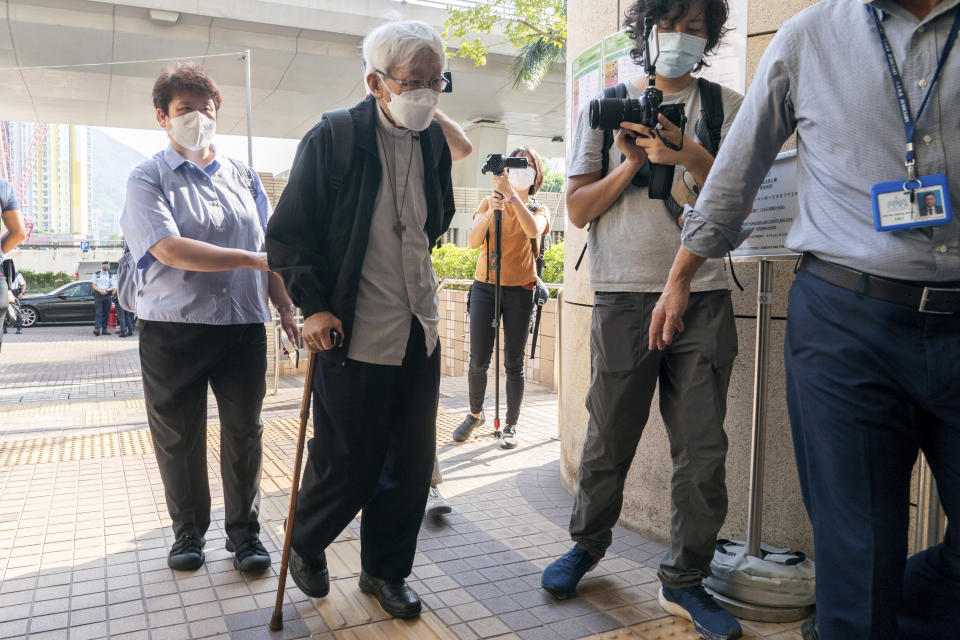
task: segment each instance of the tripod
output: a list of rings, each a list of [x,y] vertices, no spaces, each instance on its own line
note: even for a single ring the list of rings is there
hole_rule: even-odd
[[[491,325],[495,332],[495,342],[494,346],[495,360],[495,414],[494,419],[495,437],[501,437],[500,422],[499,380],[500,374],[500,326],[501,304],[502,222],[503,211],[498,209],[494,211],[494,249],[487,267],[496,269],[495,293],[494,298],[494,317]],[[505,157],[499,154],[492,154],[487,156],[486,162],[481,170],[481,174],[491,173],[502,177],[507,169],[513,168],[524,169],[528,167],[527,158],[522,156]]]
[[[494,313],[492,323],[495,333],[494,351],[495,357],[495,404],[494,421],[495,437],[501,437],[500,424],[500,344],[501,288],[502,238],[502,210],[498,209],[494,211],[494,249],[491,255],[491,268],[496,269],[496,274],[494,298]]]

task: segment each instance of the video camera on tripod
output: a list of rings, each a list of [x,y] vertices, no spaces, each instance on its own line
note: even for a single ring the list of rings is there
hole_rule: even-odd
[[[684,104],[663,104],[663,92],[656,87],[656,61],[659,57],[659,41],[657,37],[657,57],[651,56],[651,37],[653,33],[654,19],[649,17],[644,19],[643,36],[643,61],[644,71],[647,76],[647,85],[639,99],[625,98],[601,98],[592,100],[589,105],[589,123],[592,129],[617,130],[623,121],[642,125],[652,130],[652,135],[658,136],[669,149],[680,150],[683,141],[678,147],[657,132],[659,113],[663,115],[684,132],[687,121]],[[676,166],[649,163],[649,174],[642,170],[633,178],[633,185],[640,187],[647,186],[650,199],[666,200],[670,195]]]

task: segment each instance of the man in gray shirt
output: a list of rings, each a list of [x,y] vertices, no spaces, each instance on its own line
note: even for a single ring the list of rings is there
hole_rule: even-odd
[[[634,184],[646,161],[677,166],[674,193],[693,200],[714,161],[707,148],[724,139],[742,100],[736,92],[713,85],[723,112],[722,127],[699,140],[695,123],[711,119],[700,112],[712,88],[690,75],[718,45],[728,12],[723,1],[653,3],[639,0],[627,12],[627,23],[640,45],[644,19],[652,16],[660,33],[656,84],[663,92],[664,104],[684,103],[689,125],[682,143],[679,129],[660,116],[661,134],[681,150],[671,150],[647,128],[624,122],[609,153],[609,172],[603,176],[603,132],[589,128],[587,108],[580,113],[568,167],[567,205],[571,223],[580,228],[589,224],[590,284],[595,293],[591,333],[592,376],[586,403],[590,416],[569,530],[576,546],[545,569],[540,584],[557,598],[573,597],[581,577],[598,563],[609,546],[622,504],[624,483],[649,414],[654,393],[659,385],[661,415],[669,434],[674,471],[671,480],[671,545],[660,564],[660,604],[668,612],[691,620],[702,637],[716,639],[739,638],[742,629],[734,618],[713,601],[702,586],[728,506],[724,474],[727,439],[723,429],[727,389],[738,345],[730,293],[722,261],[712,261],[694,283],[693,303],[684,320],[688,328],[683,340],[665,352],[647,349],[647,330],[653,306],[664,286],[681,235],[677,219],[663,200],[649,198],[647,187]],[[645,87],[646,77],[626,86],[627,97],[637,99]]]
[[[738,117],[696,206],[686,212],[682,243],[652,321],[649,348],[667,348],[684,336],[681,318],[698,266],[736,246],[750,233],[742,226],[763,178],[784,141],[797,131],[799,212],[787,239],[788,248],[804,254],[789,299],[786,345],[787,395],[801,487],[814,530],[817,566],[817,619],[806,624],[803,637],[836,640],[957,637],[955,615],[960,608],[960,416],[960,222],[955,218],[938,225],[879,231],[875,229],[871,188],[889,181],[905,182],[906,191],[940,179],[944,196],[960,194],[960,51],[950,52],[950,32],[960,28],[960,0],[825,0],[786,22],[769,45]],[[949,524],[944,542],[906,560],[910,477],[919,449],[932,467]],[[905,120],[916,124],[912,140],[905,136]],[[894,87],[896,76],[902,76],[902,101]]]

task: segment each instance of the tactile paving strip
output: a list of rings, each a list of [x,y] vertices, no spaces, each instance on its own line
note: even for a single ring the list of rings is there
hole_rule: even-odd
[[[9,407],[0,407],[0,417],[32,417],[48,415],[71,414],[77,412],[100,412],[124,409],[145,409],[145,402],[143,398],[124,400],[108,400],[85,402],[78,402],[54,404],[16,405]]]
[[[466,414],[461,415],[450,412],[440,408],[438,412],[436,430],[436,439],[438,447],[451,444],[463,444],[461,443],[455,443],[453,439],[453,432],[462,422]],[[494,437],[493,428],[493,419],[488,417],[486,422],[482,425],[474,430],[471,435],[465,442],[478,443],[488,443],[492,442]]]
[[[0,467],[18,466],[99,459],[120,456],[148,455],[154,452],[151,436],[148,427],[112,433],[96,433],[46,437],[21,440],[9,440],[0,442]],[[297,440],[300,419],[294,418],[263,420],[263,438],[265,443],[279,443]],[[438,443],[452,442],[452,434],[460,420],[459,416],[440,409],[437,423]],[[210,421],[207,428],[207,446],[218,452],[220,444],[220,422]],[[106,405],[118,405],[117,408],[135,408],[138,401],[102,402]],[[471,435],[471,442],[489,438],[489,434]],[[266,448],[264,457],[271,458],[276,457]],[[97,403],[85,403],[96,406]],[[54,405],[58,407],[70,405]]]
[[[432,613],[424,613],[418,618],[409,620],[391,619],[380,622],[359,627],[343,629],[335,632],[335,639],[340,640],[457,640],[457,636],[447,629],[443,623]]]

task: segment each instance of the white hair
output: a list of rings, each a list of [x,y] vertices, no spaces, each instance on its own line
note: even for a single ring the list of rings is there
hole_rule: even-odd
[[[445,57],[444,47],[440,34],[433,28],[424,22],[411,20],[409,21],[391,21],[377,27],[365,37],[362,48],[364,65],[364,75],[378,71],[388,73],[391,68],[404,67],[410,64],[422,50],[427,49],[435,53],[443,64]]]

